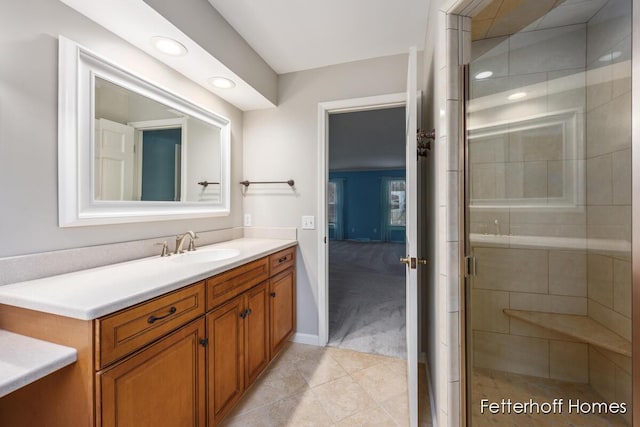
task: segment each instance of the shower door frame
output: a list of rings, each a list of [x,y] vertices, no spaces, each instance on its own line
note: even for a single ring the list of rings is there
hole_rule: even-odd
[[[632,160],[632,218],[631,222],[632,230],[631,234],[632,261],[632,426],[640,427],[640,417],[638,413],[640,409],[640,327],[633,327],[640,324],[640,165],[640,150],[638,146],[640,142],[640,119],[636,118],[640,111],[640,0],[632,0],[632,100],[631,112],[632,126],[631,144]]]

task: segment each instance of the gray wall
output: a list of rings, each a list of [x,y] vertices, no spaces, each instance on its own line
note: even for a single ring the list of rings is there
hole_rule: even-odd
[[[58,227],[57,208],[57,119],[58,35],[63,35],[109,58],[114,62],[138,74],[146,76],[160,85],[230,119],[232,124],[232,183],[242,179],[242,114],[239,110],[163,65],[58,1],[44,0],[3,1],[0,23],[3,36],[0,45],[0,169],[0,232],[4,243],[0,247],[0,257],[163,236],[183,232],[188,229],[199,231],[241,226],[242,204],[240,186],[232,186],[230,216],[219,218],[86,227],[63,229]]]

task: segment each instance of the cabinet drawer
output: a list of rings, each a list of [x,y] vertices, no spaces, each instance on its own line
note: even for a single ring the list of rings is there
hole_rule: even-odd
[[[295,265],[295,254],[296,250],[295,246],[283,250],[273,254],[269,256],[270,274],[268,275],[272,276],[289,268]]]
[[[195,318],[203,314],[205,310],[205,295],[204,282],[200,282],[185,288],[137,305],[133,307],[96,320],[96,335],[97,339],[96,352],[96,368],[100,369],[110,363],[136,350]]]
[[[269,271],[268,256],[246,264],[215,276],[206,280],[207,304],[207,310],[210,310],[223,303],[269,278]]]

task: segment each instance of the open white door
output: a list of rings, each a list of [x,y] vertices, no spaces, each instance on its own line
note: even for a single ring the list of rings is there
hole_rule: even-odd
[[[94,196],[96,200],[133,200],[134,152],[134,128],[129,126],[101,118],[96,121],[95,131],[96,135],[95,142],[95,161],[96,175]]]
[[[407,264],[406,279],[406,321],[407,343],[408,389],[409,403],[410,427],[418,426],[418,282],[417,267],[418,263],[417,252],[417,136],[417,55],[416,48],[412,47],[409,52],[407,83],[406,124],[406,239],[407,258],[402,260]]]

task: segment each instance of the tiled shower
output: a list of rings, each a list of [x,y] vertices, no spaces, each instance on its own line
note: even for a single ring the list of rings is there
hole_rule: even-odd
[[[523,320],[510,312],[566,314],[580,316],[587,330],[595,321],[616,339],[621,337],[630,347],[631,335],[631,0],[567,0],[538,17],[508,31],[500,24],[501,12],[495,7],[492,27],[474,32],[470,72],[470,101],[468,105],[469,239],[477,268],[469,289],[468,358],[471,371],[490,371],[548,379],[556,384],[587,384],[603,402],[624,402],[631,408],[631,359],[626,351],[611,351],[606,342],[589,342],[544,324]],[[483,396],[482,381],[472,385],[472,394]],[[513,24],[515,7],[503,12]],[[619,420],[630,423],[630,410]],[[473,20],[478,29],[485,21]]]

